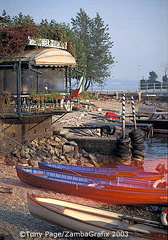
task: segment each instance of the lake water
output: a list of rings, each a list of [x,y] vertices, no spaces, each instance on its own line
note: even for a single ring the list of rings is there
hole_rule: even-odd
[[[146,159],[159,158],[164,158],[168,156],[168,135],[166,134],[154,135],[154,137],[150,138],[145,141],[145,145]]]
[[[148,139],[146,139],[145,143],[145,147],[146,147],[144,151],[146,154],[146,156],[144,160],[144,165],[145,171],[155,171],[156,166],[160,163],[162,164],[164,163],[167,169],[168,167],[168,146],[168,135],[166,134],[159,134],[155,135],[153,136],[155,137]]]
[[[130,80],[114,79],[109,79],[105,82],[106,86],[105,84],[101,89],[101,87],[96,85],[95,83],[94,85],[94,89],[92,90],[96,91],[123,91],[127,90],[134,91],[139,89],[139,81],[137,80]],[[93,89],[89,89],[91,90]]]

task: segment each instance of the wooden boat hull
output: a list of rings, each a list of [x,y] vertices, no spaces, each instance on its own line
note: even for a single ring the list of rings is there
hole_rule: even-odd
[[[79,233],[81,238],[83,233],[87,237],[96,237],[101,235],[103,237],[108,237],[108,239],[113,239],[116,237],[120,237],[124,239],[128,238],[132,240],[143,239],[167,239],[167,233],[166,229],[157,222],[152,221],[138,218],[124,216],[116,213],[87,206],[64,201],[58,199],[38,196],[28,194],[27,197],[28,207],[30,212],[33,216],[45,221],[56,225],[60,225],[66,228],[76,231],[75,234]],[[131,219],[132,224],[129,223],[128,219]]]
[[[20,180],[26,183],[36,187],[43,188],[67,194],[72,195],[72,194],[77,196],[95,200],[112,204],[162,204],[166,205],[168,200],[167,193],[167,189],[157,188],[152,188],[153,182],[149,181],[141,180],[135,180],[123,178],[122,177],[112,181],[104,179],[91,178],[82,176],[78,176],[70,174],[56,172],[35,168],[26,167],[20,166],[16,166],[17,174]]]
[[[164,175],[156,172],[144,172],[138,171],[136,167],[128,166],[117,166],[117,168],[112,168],[92,167],[79,166],[69,165],[65,165],[61,164],[49,163],[40,162],[38,163],[40,168],[53,171],[57,171],[72,174],[79,174],[83,176],[87,176],[91,177],[107,179],[114,180],[117,176],[121,176],[130,178],[134,178],[138,179],[155,181],[164,177]]]
[[[155,129],[157,128],[153,129],[154,134],[155,133],[168,134],[168,130],[166,129]]]

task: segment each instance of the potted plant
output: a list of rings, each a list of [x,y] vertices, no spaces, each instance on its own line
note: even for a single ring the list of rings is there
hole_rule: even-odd
[[[48,95],[48,100],[52,100],[53,101],[55,99],[60,99],[62,97],[60,93],[58,92],[53,92],[49,94]]]

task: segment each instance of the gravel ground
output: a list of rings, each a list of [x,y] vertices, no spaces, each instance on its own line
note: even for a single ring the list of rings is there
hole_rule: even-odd
[[[0,240],[3,239],[2,235],[6,234],[5,240],[9,240],[16,239],[14,240],[29,239],[67,239],[67,238],[62,238],[44,237],[45,232],[56,233],[62,232],[65,229],[59,226],[54,226],[45,222],[39,220],[30,215],[27,204],[27,193],[33,193],[39,195],[54,197],[64,200],[70,200],[70,201],[97,207],[111,210],[115,212],[123,213],[127,213],[129,215],[142,217],[154,220],[158,220],[159,215],[158,215],[157,211],[153,211],[154,209],[150,207],[141,206],[137,207],[133,206],[132,207],[108,205],[107,204],[99,203],[93,201],[80,198],[74,196],[70,196],[32,187],[21,182],[17,177],[16,171],[14,167],[7,166],[3,164],[0,164],[0,187],[4,187],[11,188],[12,192],[11,194],[7,193],[0,193]],[[97,107],[112,110],[117,110],[121,109],[121,103],[115,100],[111,101],[100,101],[96,100],[94,102]],[[145,170],[154,170],[158,163],[158,159],[156,162],[152,161],[145,161]],[[42,238],[30,236],[30,233],[43,233],[43,237]],[[129,113],[131,110],[130,103],[126,109]],[[166,159],[161,159],[160,163],[166,163]],[[22,234],[27,237],[21,237]],[[68,238],[71,239],[75,238]]]
[[[43,189],[38,189],[23,183],[18,179],[16,172],[15,167],[12,167],[1,164],[0,166],[1,172],[0,181],[0,185],[7,188],[11,188],[12,192],[11,194],[7,193],[0,193],[0,232],[7,234],[12,234],[14,239],[17,240],[23,239],[19,236],[22,232],[31,231],[29,232],[43,233],[47,232],[56,233],[66,230],[59,226],[54,226],[52,225],[37,219],[30,215],[27,204],[27,193],[46,196],[55,197],[59,199],[65,200],[69,200],[80,203],[90,205],[95,205],[94,201],[82,199],[74,196],[69,196],[62,194],[57,193]],[[54,239],[47,236],[47,238],[43,237],[42,239]],[[26,239],[34,239],[27,236]],[[62,239],[60,238],[53,238],[56,239]],[[9,239],[12,240],[12,238]],[[40,238],[35,238],[38,239]]]
[[[12,235],[14,240],[29,239],[54,239],[49,237],[37,238],[29,237],[29,232],[34,233],[43,233],[43,237],[45,234],[45,232],[56,233],[63,232],[65,229],[59,226],[55,226],[42,221],[37,219],[30,215],[27,204],[27,193],[33,193],[39,195],[54,197],[64,200],[68,200],[74,202],[105,209],[114,211],[123,214],[127,213],[128,215],[141,217],[154,220],[158,220],[159,216],[157,211],[153,207],[137,206],[121,206],[109,205],[92,201],[92,200],[85,199],[73,196],[66,195],[49,191],[42,189],[38,189],[21,182],[18,178],[16,172],[15,167],[7,166],[3,164],[0,164],[1,175],[0,176],[0,185],[7,188],[11,188],[12,192],[11,194],[7,193],[0,193],[0,233],[6,234],[13,234],[8,238],[4,239],[12,240]],[[152,165],[154,171],[155,162],[148,160],[145,166],[147,171]],[[28,234],[25,239],[19,236],[24,232],[23,234]],[[159,163],[166,163],[166,159],[161,159]],[[56,239],[68,239],[66,238],[53,238]],[[75,239],[73,238],[67,238],[70,239]]]

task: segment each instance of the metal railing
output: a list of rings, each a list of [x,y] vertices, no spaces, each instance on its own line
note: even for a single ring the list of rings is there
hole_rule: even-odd
[[[166,91],[167,90],[168,92],[168,83],[140,83],[140,91],[156,90],[162,91]]]
[[[19,114],[18,111],[18,107],[17,103],[18,103],[17,97],[13,96],[12,95],[12,99],[8,105],[8,107],[4,105],[4,109],[1,105],[0,111],[0,115],[8,115],[12,114],[17,115],[28,115],[44,113],[48,113],[63,112],[72,111],[72,108],[74,104],[69,98],[63,98],[65,97],[54,99],[49,101],[44,99],[30,99],[29,97],[22,95],[20,98],[20,102],[19,107],[20,105]]]

